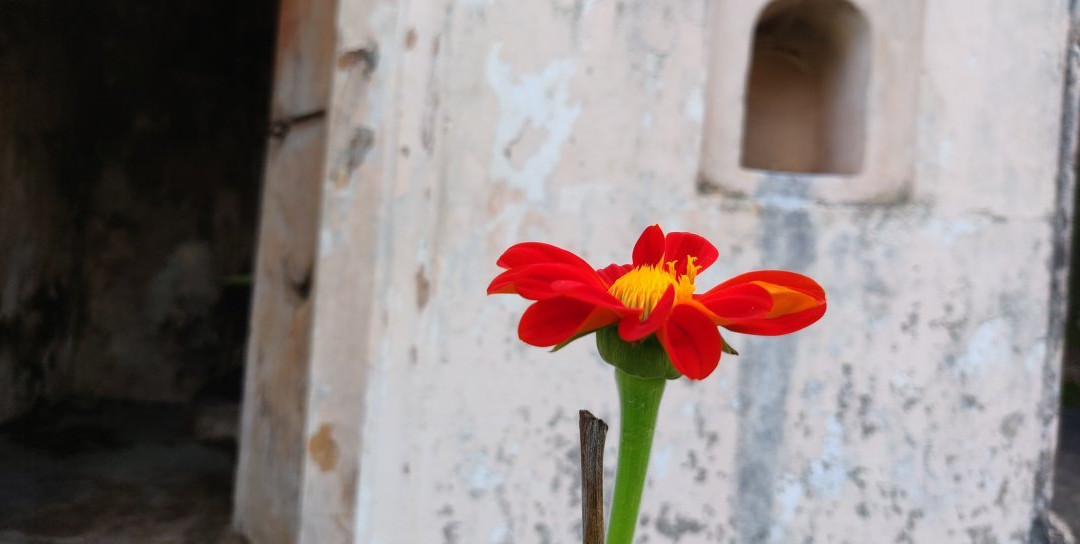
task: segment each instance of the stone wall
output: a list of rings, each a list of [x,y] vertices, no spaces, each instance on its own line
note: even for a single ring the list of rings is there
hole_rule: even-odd
[[[819,279],[829,294],[829,313],[813,328],[781,339],[728,335],[742,355],[726,358],[705,382],[675,381],[664,395],[639,537],[650,542],[801,543],[928,542],[954,543],[1031,542],[1046,513],[1057,423],[1065,259],[1072,189],[1069,167],[1075,129],[1072,101],[1062,108],[1072,20],[1068,5],[947,0],[929,2],[855,1],[869,26],[865,162],[859,174],[768,172],[740,166],[745,81],[756,24],[767,0],[441,2],[343,0],[337,13],[338,45],[329,112],[313,301],[302,520],[354,542],[566,542],[578,536],[577,408],[616,421],[611,371],[584,341],[553,354],[521,345],[514,332],[524,301],[482,296],[500,252],[515,241],[542,240],[573,248],[598,266],[627,260],[636,235],[649,223],[702,233],[717,243],[722,259],[700,279],[702,289],[744,270],[790,268]],[[273,413],[274,396],[262,395],[247,407],[251,413]],[[259,276],[281,291],[287,287],[269,266]],[[378,47],[378,68],[356,63]],[[272,385],[286,380],[264,371],[256,375]]]

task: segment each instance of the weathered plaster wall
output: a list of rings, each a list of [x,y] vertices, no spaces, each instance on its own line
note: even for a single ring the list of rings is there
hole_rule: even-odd
[[[312,513],[316,525],[339,537],[311,542],[346,541],[339,535],[349,531],[349,519],[340,510],[352,510],[355,494],[341,491],[341,486],[355,490],[355,464],[347,462],[356,450],[339,443],[331,428],[321,434],[313,431],[311,459],[307,459],[306,413],[308,409],[309,377],[316,362],[311,359],[312,320],[315,288],[322,284],[316,276],[315,260],[318,244],[322,172],[327,146],[327,113],[334,42],[335,3],[331,0],[282,0],[280,12],[271,107],[274,131],[267,148],[265,186],[260,220],[251,328],[247,358],[234,522],[238,531],[259,544],[290,544],[300,541],[304,461],[346,473],[325,490],[337,503]],[[359,409],[342,413],[342,417],[358,417]],[[345,372],[357,365],[340,365]],[[360,318],[357,314],[347,319],[348,323]],[[359,398],[359,386],[350,391]]]
[[[891,45],[918,48],[916,117],[910,140],[911,174],[889,201],[844,199],[844,179],[832,179],[825,199],[813,178],[738,172],[745,194],[701,191],[702,145],[710,120],[743,113],[707,100],[709,16],[721,4],[752,28],[756,4],[733,0],[575,1],[401,3],[343,0],[340,5],[316,268],[301,512],[315,521],[306,541],[321,533],[356,542],[569,542],[579,538],[576,409],[587,408],[612,423],[617,422],[612,374],[584,341],[553,355],[517,342],[514,324],[526,305],[520,300],[482,296],[499,252],[517,240],[544,240],[575,249],[596,265],[626,261],[637,233],[649,223],[701,232],[718,244],[722,260],[702,278],[703,287],[750,268],[790,268],[820,279],[830,296],[830,312],[812,329],[787,338],[729,337],[743,355],[730,358],[705,382],[675,381],[666,392],[639,536],[642,542],[977,543],[1027,542],[1045,504],[1055,424],[1060,345],[1060,246],[1070,187],[1058,179],[1068,8],[1067,4],[934,0],[921,15],[921,43]],[[892,2],[859,0],[878,25]],[[378,67],[358,71],[356,60],[377,49]],[[891,127],[871,122],[868,138],[882,138]],[[359,465],[358,488],[343,477]]]
[[[203,384],[239,370],[246,330],[247,286],[225,288],[225,279],[251,271],[271,58],[276,3],[263,0],[227,4],[192,0],[151,6],[127,1],[74,5],[0,0],[0,275],[0,420],[29,404],[39,392],[175,401],[190,399]]]

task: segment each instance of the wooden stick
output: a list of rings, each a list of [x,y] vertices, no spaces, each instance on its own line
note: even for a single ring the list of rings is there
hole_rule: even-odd
[[[603,467],[604,448],[608,426],[603,420],[597,418],[587,410],[579,410],[579,427],[581,455],[583,544],[604,544]]]

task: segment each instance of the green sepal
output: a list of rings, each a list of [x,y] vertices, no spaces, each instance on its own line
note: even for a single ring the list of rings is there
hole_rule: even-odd
[[[722,349],[723,353],[726,353],[732,355],[738,356],[740,354],[721,337],[722,343]]]
[[[587,332],[581,333],[574,336],[569,339],[554,346],[550,351],[550,353],[556,352],[562,349],[568,345],[572,342],[595,331],[589,331]]]
[[[639,341],[633,342],[626,342],[620,338],[616,326],[596,330],[596,338],[597,348],[602,359],[623,372],[639,378],[648,379],[676,379],[682,376],[673,366],[666,352],[655,335],[651,335]]]

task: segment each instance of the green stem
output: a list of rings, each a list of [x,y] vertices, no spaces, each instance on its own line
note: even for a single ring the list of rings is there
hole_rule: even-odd
[[[615,373],[620,400],[621,418],[616,477],[606,544],[632,544],[642,496],[658,411],[666,380],[662,378],[650,379],[640,378],[616,369]]]

